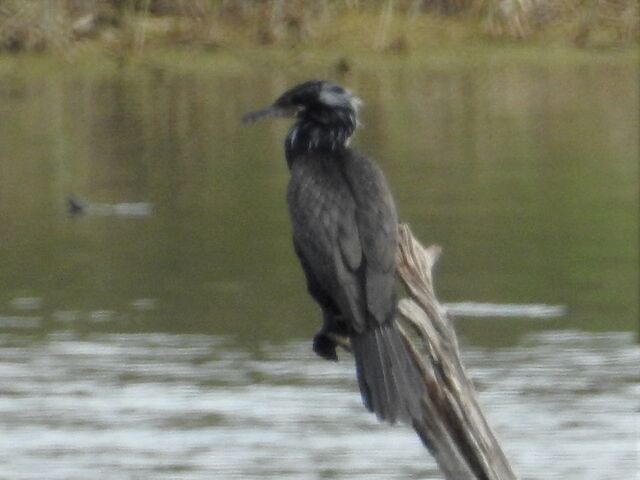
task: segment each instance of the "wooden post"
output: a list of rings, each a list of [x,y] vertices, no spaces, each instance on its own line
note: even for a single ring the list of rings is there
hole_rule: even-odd
[[[472,383],[467,377],[460,358],[457,339],[446,310],[438,301],[434,292],[432,271],[442,250],[436,246],[425,248],[414,238],[408,226],[404,224],[400,226],[400,245],[397,266],[398,274],[406,287],[410,298],[402,299],[399,305],[399,322],[410,350],[421,369],[428,392],[422,403],[423,411],[422,421],[414,423],[413,427],[438,464],[447,480],[518,480],[515,475],[480,407]]]

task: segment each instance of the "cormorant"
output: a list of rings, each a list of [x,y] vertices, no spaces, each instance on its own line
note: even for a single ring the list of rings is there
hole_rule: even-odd
[[[272,105],[262,110],[244,115],[244,123],[275,116],[293,117],[295,121],[285,140],[285,155],[290,172],[287,199],[293,230],[293,243],[306,277],[308,290],[322,309],[324,323],[313,339],[313,350],[324,359],[337,360],[335,336],[348,336],[356,362],[357,377],[364,405],[382,420],[392,423],[398,420],[410,424],[421,418],[420,400],[426,391],[418,369],[412,360],[394,319],[397,305],[395,278],[395,263],[397,248],[397,214],[393,199],[382,171],[375,163],[347,145],[358,124],[357,116],[360,100],[334,82],[314,80],[296,86],[282,94]]]

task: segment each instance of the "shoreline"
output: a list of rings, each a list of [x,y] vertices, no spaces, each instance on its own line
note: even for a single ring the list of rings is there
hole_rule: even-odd
[[[561,68],[585,65],[638,68],[640,56],[640,48],[636,46],[612,49],[583,50],[562,46],[544,46],[532,44],[507,45],[485,44],[460,44],[426,50],[414,50],[406,53],[374,52],[357,49],[338,50],[323,48],[292,49],[274,46],[252,48],[246,47],[222,48],[211,51],[196,48],[168,46],[150,46],[138,52],[128,52],[125,56],[91,45],[64,56],[49,51],[14,54],[0,53],[0,75],[41,74],[75,74],[94,75],[134,72],[147,69],[152,73],[227,73],[248,74],[252,72],[267,72],[276,70],[294,76],[301,71],[314,74],[343,78],[358,72],[374,72],[381,69],[418,69],[445,70],[481,67],[502,68],[508,66],[554,67]]]

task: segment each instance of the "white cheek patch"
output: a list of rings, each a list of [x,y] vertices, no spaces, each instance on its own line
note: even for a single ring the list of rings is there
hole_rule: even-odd
[[[325,88],[320,91],[319,98],[320,102],[330,107],[351,107],[356,112],[363,102],[360,99],[354,96],[348,91],[338,91],[331,89]]]
[[[320,102],[328,106],[335,107],[344,105],[350,103],[348,97],[343,92],[339,92],[333,91],[326,89],[322,89],[319,95]]]

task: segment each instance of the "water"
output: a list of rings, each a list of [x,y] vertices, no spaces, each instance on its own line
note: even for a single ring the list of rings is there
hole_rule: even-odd
[[[68,71],[39,76],[20,69],[0,75],[0,479],[190,478],[439,478],[435,465],[411,431],[379,425],[361,407],[350,359],[334,364],[313,358],[308,344],[320,316],[305,292],[303,278],[292,251],[284,201],[287,173],[280,146],[287,126],[280,122],[241,127],[241,114],[264,105],[301,77],[271,70],[254,75],[183,73],[140,67],[118,73],[91,75]],[[451,305],[506,304],[517,314],[519,304],[558,306],[563,315],[534,318],[462,318],[457,321],[465,359],[488,413],[517,472],[525,479],[626,479],[635,476],[638,439],[638,299],[638,68],[603,64],[563,66],[497,66],[476,62],[467,67],[403,67],[357,72],[344,81],[365,100],[364,126],[353,143],[379,160],[394,191],[402,218],[425,243],[439,243],[445,250],[435,278],[439,297]],[[93,206],[86,214],[70,216],[66,210],[70,194]]]
[[[64,331],[37,343],[23,336],[5,334],[0,337],[0,373],[4,382],[0,392],[0,465],[4,465],[1,478],[20,479],[54,479],[121,478],[189,479],[220,478],[265,478],[308,479],[325,478],[373,479],[439,478],[435,464],[409,429],[379,425],[361,407],[350,359],[333,364],[313,358],[306,342],[295,341],[279,345],[266,343],[253,355],[228,337],[191,334],[91,334],[84,336]],[[634,444],[638,441],[638,350],[630,333],[596,334],[552,331],[523,337],[521,345],[496,351],[464,345],[465,356],[484,403],[510,457],[524,479],[632,479],[637,467]]]

